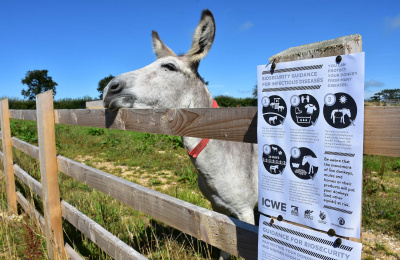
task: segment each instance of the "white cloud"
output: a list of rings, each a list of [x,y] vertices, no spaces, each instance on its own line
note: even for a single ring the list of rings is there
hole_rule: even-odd
[[[400,28],[400,15],[397,15],[397,16],[393,18],[394,17],[386,17],[386,23],[389,29],[394,30],[398,28]]]
[[[254,26],[254,24],[252,22],[248,21],[244,23],[239,27],[239,30],[243,32],[248,30]]]
[[[365,88],[376,87],[380,87],[384,86],[384,83],[379,81],[376,81],[372,79],[368,81],[366,81],[364,86]]]

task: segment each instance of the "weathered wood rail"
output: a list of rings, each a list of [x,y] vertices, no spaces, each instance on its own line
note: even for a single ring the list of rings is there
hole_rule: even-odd
[[[117,113],[102,109],[55,110],[55,122],[61,124],[76,125],[103,128],[108,128],[151,133],[205,138],[240,142],[257,143],[257,107],[240,107],[238,108],[222,108],[216,109],[212,108],[192,109],[122,109]],[[391,156],[400,157],[400,107],[365,107],[364,126],[364,154]],[[37,121],[35,111],[23,110],[10,110],[10,118]]]

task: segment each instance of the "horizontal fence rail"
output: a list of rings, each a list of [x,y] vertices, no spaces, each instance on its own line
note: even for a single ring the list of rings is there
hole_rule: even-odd
[[[257,259],[257,245],[258,227],[213,211],[208,210],[192,204],[158,192],[88,166],[59,155],[57,158],[59,171],[100,191],[135,209],[144,213],[170,226],[219,248],[231,254],[240,256],[246,259]],[[14,174],[37,194],[41,197],[41,184],[26,173],[19,166],[14,165]],[[39,148],[16,138],[12,138],[12,144],[16,148],[36,159],[39,159]],[[85,230],[85,225],[82,225],[83,220],[75,220],[79,214],[73,214],[75,218],[65,214],[67,208],[63,201],[61,205],[63,217],[83,233],[89,237],[96,232]],[[97,244],[103,236],[99,236],[93,241]],[[112,256],[114,256],[103,248],[101,248]],[[106,246],[107,242],[102,245]]]
[[[257,107],[245,107],[241,108],[229,108],[179,109],[120,109],[118,113],[102,109],[55,110],[55,122],[61,124],[75,125],[104,128],[109,128],[151,133],[173,135],[205,138],[250,143],[257,143]],[[391,156],[400,157],[400,107],[365,107],[364,136],[364,154]],[[10,110],[10,117],[16,119],[30,120],[37,121],[35,110]]]

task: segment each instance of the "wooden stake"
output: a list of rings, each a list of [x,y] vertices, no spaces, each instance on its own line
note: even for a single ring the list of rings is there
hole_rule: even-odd
[[[38,134],[40,167],[42,188],[42,194],[44,210],[45,226],[45,231],[47,242],[48,255],[50,259],[62,259],[64,255],[64,246],[62,224],[60,199],[58,177],[57,157],[56,152],[54,117],[53,96],[52,90],[40,94],[36,97]]]
[[[5,176],[6,185],[7,201],[9,211],[17,215],[17,198],[15,188],[15,183],[13,165],[12,150],[12,146],[10,124],[10,118],[8,98],[1,101],[0,110],[1,108],[1,118],[2,140],[3,152],[4,156],[3,160]]]

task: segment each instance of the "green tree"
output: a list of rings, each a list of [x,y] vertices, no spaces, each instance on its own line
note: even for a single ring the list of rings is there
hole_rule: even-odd
[[[110,75],[100,80],[98,84],[97,91],[101,93],[100,94],[99,98],[102,99],[103,97],[103,93],[104,89],[113,78],[115,78],[114,76],[110,74]]]
[[[380,101],[381,100],[381,96],[376,93],[376,94],[373,95],[369,100],[369,101],[376,102]]]
[[[387,101],[389,99],[395,99],[400,98],[400,89],[386,89],[374,94],[374,96],[376,96],[380,97],[381,100]]]
[[[257,86],[256,84],[253,88],[252,97],[255,99],[259,98],[258,97],[258,92],[257,94],[258,89],[257,91]]]
[[[53,90],[53,96],[57,95],[56,94],[56,86],[58,86],[58,84],[52,80],[52,77],[48,76],[48,70],[35,70],[31,71],[27,71],[25,78],[21,80],[22,84],[27,85],[28,89],[27,90],[23,89],[21,92],[22,95],[29,100],[34,100],[38,94],[49,90]]]

